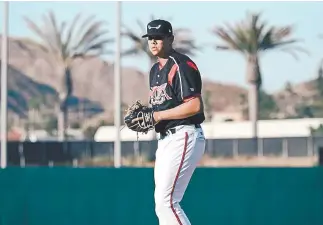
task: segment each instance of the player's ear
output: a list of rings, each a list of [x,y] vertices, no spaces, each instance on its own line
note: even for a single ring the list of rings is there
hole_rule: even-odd
[[[172,34],[170,37],[170,43],[173,44],[174,40],[174,36]]]
[[[167,47],[168,46],[171,48],[174,41],[174,36],[168,36],[166,39],[167,43]]]

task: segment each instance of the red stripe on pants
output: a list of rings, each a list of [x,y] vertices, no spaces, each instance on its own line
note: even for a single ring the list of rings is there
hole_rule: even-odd
[[[176,218],[180,225],[182,225],[182,221],[181,223],[179,216],[177,214],[173,205],[173,195],[178,178],[183,165],[187,149],[188,134],[189,133],[185,132],[185,138],[184,149],[182,155],[181,161],[176,175],[172,189],[170,198],[171,208]]]

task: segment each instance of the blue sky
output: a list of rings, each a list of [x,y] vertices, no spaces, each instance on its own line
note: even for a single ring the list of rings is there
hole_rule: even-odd
[[[268,52],[261,60],[264,89],[270,92],[283,88],[286,81],[297,83],[315,77],[319,62],[323,57],[323,39],[318,39],[318,34],[323,32],[322,20],[323,22],[323,2],[161,2],[154,1],[150,2],[122,2],[122,18],[124,23],[140,33],[141,31],[136,22],[137,18],[145,23],[149,22],[151,16],[166,18],[172,18],[173,27],[185,27],[191,29],[198,44],[211,43],[222,43],[210,33],[210,29],[216,25],[220,25],[226,22],[233,23],[244,18],[247,11],[253,12],[263,12],[263,19],[274,25],[295,25],[295,37],[305,40],[303,45],[311,53],[310,57],[302,54],[299,62],[287,54],[279,52]],[[94,14],[100,19],[108,20],[111,37],[115,36],[116,2],[10,2],[9,35],[14,36],[26,36],[33,37],[32,33],[26,28],[22,16],[27,16],[33,20],[41,22],[42,15],[52,8],[59,19],[70,20],[80,11],[87,15]],[[245,87],[245,73],[246,67],[244,59],[237,53],[231,52],[216,51],[210,46],[205,45],[203,51],[193,58],[199,67],[203,77],[224,83],[234,83]],[[134,66],[143,71],[149,71],[148,58],[141,56],[123,58],[121,63],[125,66]],[[130,45],[130,41],[122,41],[123,49]],[[107,56],[108,59],[113,60],[113,56]],[[110,45],[113,50],[116,46]]]

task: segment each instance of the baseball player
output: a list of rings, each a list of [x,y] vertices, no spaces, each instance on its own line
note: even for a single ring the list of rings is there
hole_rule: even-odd
[[[180,203],[193,173],[205,150],[205,138],[200,124],[204,121],[203,103],[201,97],[201,93],[202,83],[200,74],[196,65],[188,56],[178,53],[171,47],[174,40],[173,30],[170,22],[163,20],[154,20],[147,24],[147,33],[141,37],[148,39],[149,48],[152,54],[158,58],[157,62],[152,66],[149,77],[150,87],[150,92],[149,101],[153,112],[152,114],[155,130],[158,134],[158,148],[156,152],[156,157],[154,174],[155,184],[155,191],[154,195],[155,203],[155,209],[160,225],[188,225],[190,222],[180,205]]]

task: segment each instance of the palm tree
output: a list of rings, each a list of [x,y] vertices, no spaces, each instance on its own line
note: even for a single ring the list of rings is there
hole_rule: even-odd
[[[149,60],[149,67],[153,65],[156,61],[156,58],[150,53],[147,41],[146,39],[142,38],[142,36],[146,31],[146,26],[139,20],[136,21],[140,29],[140,33],[136,33],[130,28],[124,25],[123,26],[124,30],[122,33],[123,36],[129,38],[133,42],[133,46],[122,53],[124,56],[144,54],[144,55],[148,56]],[[189,29],[183,28],[178,28],[173,31],[175,36],[174,43],[173,42],[174,49],[180,53],[189,55],[194,56],[196,51],[202,48],[196,45],[194,40]],[[152,14],[151,19],[152,20],[156,19]]]
[[[105,50],[106,45],[111,43],[114,40],[107,37],[108,30],[104,29],[105,21],[96,21],[94,16],[90,16],[81,21],[81,14],[77,14],[72,21],[69,27],[66,21],[64,21],[59,24],[53,12],[49,11],[48,15],[43,15],[43,25],[41,26],[32,21],[28,18],[24,17],[26,23],[28,27],[33,33],[37,35],[40,40],[37,46],[44,54],[47,60],[53,68],[60,68],[59,74],[62,78],[62,82],[58,97],[60,110],[58,122],[59,138],[65,140],[66,136],[66,132],[68,115],[68,101],[72,95],[73,91],[72,69],[72,65],[75,59],[79,58],[84,59],[101,56],[106,53],[112,53]]]
[[[232,26],[228,24],[222,27],[217,27],[213,30],[213,34],[220,38],[225,43],[220,45],[216,45],[216,49],[221,50],[227,50],[239,52],[243,55],[247,63],[246,79],[250,86],[248,99],[249,107],[249,118],[252,122],[252,134],[255,139],[258,135],[257,127],[259,96],[260,88],[262,84],[262,80],[260,66],[260,59],[263,54],[272,50],[280,51],[291,54],[296,60],[298,58],[296,53],[299,51],[306,52],[305,50],[298,46],[293,45],[299,42],[299,40],[291,38],[293,31],[292,26],[275,27],[277,26],[267,26],[267,22],[260,22],[260,14],[248,14],[246,19]]]

